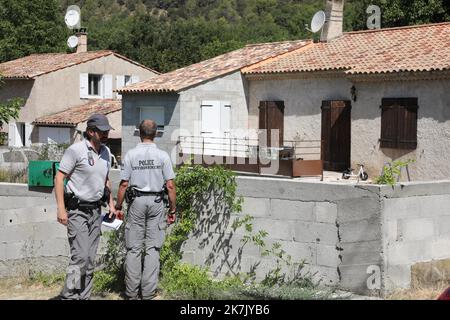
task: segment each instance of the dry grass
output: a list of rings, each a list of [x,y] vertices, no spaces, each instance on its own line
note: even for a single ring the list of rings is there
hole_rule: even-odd
[[[28,181],[28,176],[27,169],[19,170],[21,171],[12,172],[8,170],[2,169],[0,169],[0,182],[17,183],[27,183]]]
[[[441,282],[431,286],[415,286],[410,289],[397,290],[384,298],[387,300],[436,300],[441,293],[450,285],[448,282]]]
[[[47,285],[26,279],[20,278],[8,278],[6,279],[0,279],[0,300],[46,300],[59,294],[61,288],[61,284],[55,284]]]
[[[0,279],[0,300],[47,300],[57,296],[60,292],[63,286],[63,278],[59,276],[39,276],[32,279],[23,277],[13,278],[8,278]],[[92,296],[92,300],[121,300],[122,298],[117,293],[109,293],[99,296]]]

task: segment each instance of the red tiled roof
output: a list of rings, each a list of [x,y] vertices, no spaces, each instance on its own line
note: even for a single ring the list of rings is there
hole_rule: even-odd
[[[290,41],[250,45],[238,50],[233,51],[208,60],[203,61],[165,74],[160,75],[151,79],[134,84],[118,90],[119,93],[144,92],[176,92],[211,79],[227,74],[258,62],[302,47],[312,42],[306,39],[305,41]]]
[[[54,114],[46,116],[41,117],[35,120],[33,124],[40,125],[65,126],[75,126],[79,123],[86,121],[92,113],[98,113],[106,115],[113,112],[120,111],[122,107],[121,100],[105,99],[99,99],[95,100],[92,100],[85,104],[78,106],[72,107],[61,112]]]
[[[6,62],[0,64],[0,74],[2,78],[15,78],[32,79],[45,74],[93,60],[111,55],[114,55],[129,62],[159,74],[159,73],[147,67],[109,50],[104,50],[102,51],[89,51],[85,52],[68,54],[64,53],[57,53],[35,54],[21,58]]]
[[[365,31],[344,33],[342,37],[327,43],[315,43],[304,50],[300,49],[274,59],[268,62],[262,62],[241,70],[245,74],[258,74],[304,72],[317,71],[344,70],[348,74],[373,74],[382,73],[431,71],[450,70],[450,22],[444,23]]]

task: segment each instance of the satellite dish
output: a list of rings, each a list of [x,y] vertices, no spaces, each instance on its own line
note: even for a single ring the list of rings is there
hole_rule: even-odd
[[[78,37],[73,35],[69,37],[67,41],[67,46],[68,44],[69,48],[73,49],[78,46]]]
[[[326,21],[326,16],[325,12],[321,10],[314,14],[314,15],[311,22],[311,30],[314,34],[315,33],[321,30],[324,25]]]
[[[65,22],[68,28],[72,29],[76,28],[80,28],[80,24],[81,12],[79,7],[75,5],[72,5],[67,8],[65,16]]]

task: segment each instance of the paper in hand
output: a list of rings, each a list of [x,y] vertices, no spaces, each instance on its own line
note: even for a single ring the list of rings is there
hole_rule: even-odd
[[[105,221],[105,216],[110,214],[108,213],[103,213],[101,219],[102,217],[102,224],[103,226],[117,230],[119,229],[123,222],[123,220],[117,219],[117,218],[110,222]]]

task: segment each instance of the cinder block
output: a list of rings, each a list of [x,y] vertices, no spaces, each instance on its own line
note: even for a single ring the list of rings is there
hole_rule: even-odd
[[[393,244],[388,247],[386,253],[387,257],[387,261],[391,264],[396,265],[408,265],[417,262],[432,260],[432,241],[411,241],[409,242],[398,242]]]
[[[301,274],[306,277],[311,277],[313,282],[321,286],[335,286],[339,285],[340,280],[338,275],[337,268],[333,267],[320,266],[314,265],[306,265],[302,271]]]
[[[291,241],[278,241],[281,245],[282,249],[286,252],[286,254],[291,256],[293,262],[299,262],[303,261],[309,264],[316,264],[317,259],[316,256],[316,244],[310,243],[302,243]],[[267,246],[270,247],[270,245]]]
[[[407,264],[403,265],[398,265],[388,264],[384,276],[384,284],[386,293],[389,293],[397,289],[406,289],[410,288],[411,284],[411,266]]]
[[[67,237],[67,227],[64,226],[60,224],[56,221],[52,222],[40,222],[32,224],[33,228],[33,239],[38,240],[46,240],[54,238],[63,238]]]
[[[45,221],[56,221],[56,205],[52,205],[44,206],[39,206],[23,208],[10,209],[4,210],[0,210],[0,227],[21,224],[38,222]]]
[[[357,221],[344,223],[340,224],[339,229],[339,234],[341,239],[340,243],[357,242],[362,242],[376,240],[381,240],[381,224],[376,221],[370,220],[363,220]]]
[[[383,211],[386,221],[408,218],[412,219],[413,218],[420,218],[420,213],[421,207],[416,198],[396,198],[392,199],[384,199],[383,204]]]
[[[336,224],[337,216],[337,206],[335,203],[323,202],[316,202],[316,204],[314,208],[314,214],[316,222],[328,223],[332,224]]]
[[[439,236],[443,236],[445,237],[450,236],[450,215],[444,215],[446,216],[441,216],[436,219],[435,221],[438,227],[439,232]]]
[[[366,295],[378,295],[382,287],[382,276],[381,267],[376,265],[366,264],[365,265],[361,264],[362,265],[342,266],[339,267],[340,277],[341,275],[340,287],[347,290],[351,291],[355,293]],[[376,285],[371,282],[370,286],[368,286],[368,279],[372,280],[375,276],[380,278],[374,280],[379,282],[380,287],[371,287]],[[374,272],[373,271],[374,269],[379,270]]]
[[[398,229],[399,228],[398,224],[398,220],[385,220],[384,222],[383,233],[383,237],[388,244],[398,241],[401,241],[402,239]]]
[[[25,241],[17,241],[13,242],[10,242],[6,244],[5,249],[5,260],[9,260],[22,259],[28,257],[33,257],[35,254],[34,247],[31,246],[29,242]]]
[[[334,224],[336,223],[337,215],[337,205],[333,203],[323,202],[316,202],[314,210],[316,223],[317,222]]]
[[[441,237],[438,239],[432,240],[431,245],[431,253],[432,259],[446,259],[450,258],[450,235],[446,237]]]
[[[271,199],[270,203],[271,207],[271,216],[275,218],[291,220],[314,221],[314,211],[315,203],[313,202],[294,201],[290,200]]]
[[[36,248],[35,256],[45,257],[68,256],[70,252],[67,238],[52,238],[41,242],[41,245]]]
[[[381,219],[381,206],[378,197],[372,196],[361,197],[363,198],[352,199],[348,199],[337,202],[337,217],[339,224],[343,223],[363,220],[370,219],[372,220]]]
[[[404,241],[425,240],[433,237],[435,232],[434,227],[434,223],[432,219],[403,219],[405,220],[400,220],[399,225],[399,237]]]
[[[432,195],[428,196],[417,196],[400,198],[388,199],[384,199],[384,213],[387,220],[396,219],[403,219],[424,218],[439,217],[450,211],[450,198],[446,195]]]
[[[254,232],[258,232],[260,230],[264,230],[268,232],[267,238],[277,240],[285,240],[289,241],[293,240],[294,236],[294,228],[296,224],[289,220],[285,221],[269,219],[259,218],[255,218],[253,221],[253,228]]]
[[[243,215],[248,214],[251,216],[256,217],[266,217],[269,215],[270,209],[270,199],[244,197],[244,201],[242,207],[242,213]]]
[[[31,224],[23,224],[19,225],[14,225],[6,227],[0,227],[0,242],[4,242],[8,243],[20,241],[24,241],[33,237],[33,225]]]
[[[336,246],[322,245],[318,245],[316,246],[317,254],[317,265],[322,266],[332,267],[336,267],[337,268],[340,264],[341,262],[339,257],[340,251],[337,250]]]
[[[25,190],[21,192],[25,194],[21,196],[10,195],[12,196],[0,196],[0,202],[2,205],[0,212],[0,216],[1,215],[8,212],[7,210],[12,209],[35,208],[34,207],[42,206],[55,205],[56,203],[54,196],[51,194],[45,194],[38,197],[38,196],[27,195]]]
[[[382,248],[381,241],[370,241],[368,242],[342,243],[338,247],[342,249],[339,253],[342,259],[340,264],[341,266],[366,264],[381,265],[383,260],[382,253]]]
[[[294,233],[295,236],[294,241],[298,242],[313,243],[335,245],[338,243],[338,238],[337,227],[334,225],[322,223],[313,223],[297,221],[293,223]]]

